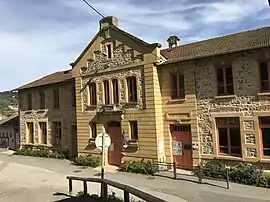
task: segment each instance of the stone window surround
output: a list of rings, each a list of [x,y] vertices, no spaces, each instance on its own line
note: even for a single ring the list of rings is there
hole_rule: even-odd
[[[122,78],[113,77],[106,79],[104,79],[100,82],[90,82],[92,83],[96,83],[96,87],[97,86],[99,85],[97,84],[102,82],[102,104],[105,105],[105,99],[104,88],[103,81],[107,80],[108,82],[109,80],[110,98],[110,104],[108,105],[114,104],[113,97],[114,97],[113,92],[113,87],[112,80],[118,79],[118,96],[119,102],[121,99],[120,95],[119,91],[120,92],[119,88],[121,84],[120,85],[120,80],[123,80],[124,82],[124,97],[125,97],[124,101],[125,103],[129,103],[128,100],[128,95],[127,88],[128,90],[127,82],[127,78],[132,76],[136,77],[137,91],[137,100],[139,100],[139,86],[140,82],[137,74],[128,74]],[[87,90],[87,99],[90,99],[89,90]],[[96,91],[96,96],[98,96],[98,91]],[[88,104],[89,106],[89,102],[88,100]],[[86,88],[89,89],[89,87]]]
[[[269,93],[270,91],[270,60],[268,59],[264,60],[258,60],[258,68],[259,78],[259,82],[260,92],[258,93]],[[262,74],[260,70],[260,63],[263,63],[264,61],[267,65],[268,77],[268,85],[269,89],[267,90],[262,90],[261,87],[261,74]]]
[[[174,98],[172,98],[172,91],[171,93],[171,100],[174,100],[185,99],[185,77],[184,79],[185,75],[182,73],[177,72],[175,73],[170,73],[170,78],[172,79],[173,76],[176,76],[176,79],[177,85],[175,89],[172,88],[174,88],[171,83],[171,91],[177,90],[175,91],[177,91],[177,96]],[[182,87],[181,85],[180,87],[180,81],[178,80],[182,79],[179,77],[183,77],[184,82]],[[181,96],[181,90],[183,90],[183,96]]]
[[[107,59],[110,60],[114,58],[113,50],[114,50],[113,42],[108,42],[104,43],[104,46],[106,50],[105,50],[107,55]],[[110,50],[111,54],[110,52],[111,57],[109,59],[108,55],[109,57],[108,50],[109,52],[108,47],[109,45],[111,48],[111,52]]]
[[[265,156],[263,156],[262,138],[262,136],[260,126],[260,120],[259,122],[260,117],[266,117],[268,116],[269,118],[269,112],[254,112],[254,117],[255,131],[257,131],[259,135],[258,136],[257,138],[256,136],[256,142],[259,142],[258,156],[260,157],[261,161],[270,162],[270,158]]]
[[[52,142],[51,142],[53,146],[65,146],[61,143],[63,143],[63,139],[64,125],[65,127],[63,120],[61,119],[55,119],[51,121],[51,136]],[[60,124],[61,128],[61,138],[57,138],[60,139],[60,143],[58,145],[56,142],[56,138],[57,140],[56,135],[57,135],[55,129],[57,129],[53,127],[55,127],[54,124],[55,123],[60,123],[61,125]]]
[[[235,83],[234,80],[235,77],[234,76],[233,66],[231,65],[222,65],[218,66],[215,66],[216,80],[217,96],[232,95],[234,95],[235,91],[234,84]],[[227,81],[226,83],[227,77],[226,68],[231,68],[232,72],[232,82],[233,92],[231,93],[227,93]],[[218,70],[222,70],[223,82],[224,93],[220,94],[218,92]]]
[[[35,122],[34,120],[30,120],[26,119],[25,122],[24,126],[25,128],[25,137],[26,135],[25,140],[25,144],[30,144],[30,145],[35,144]],[[28,125],[26,124],[31,123],[33,124],[33,142],[31,143],[29,141],[29,132]]]
[[[186,84],[185,86],[186,77],[185,70],[180,70],[180,67],[178,66],[174,67],[172,67],[171,70],[170,69],[167,73],[167,77],[170,78],[171,78],[171,75],[178,74],[183,75],[184,77],[184,85],[185,89],[184,89],[186,93]],[[181,102],[186,100],[186,94],[185,97],[177,99],[173,99],[171,96],[171,92],[168,97],[168,99],[167,103],[170,104],[170,103],[174,104],[176,102]],[[170,90],[171,88],[171,83],[170,85]]]
[[[48,123],[48,119],[39,119],[37,120],[38,126],[38,140],[39,140],[38,144],[40,145],[48,145],[48,133],[49,129]],[[47,139],[46,143],[47,142],[46,144],[45,144],[42,142],[42,138],[41,134],[42,132],[40,127],[40,123],[46,123],[46,129],[47,133],[46,135]]]
[[[244,139],[243,126],[243,113],[241,112],[230,112],[229,114],[221,113],[211,113],[211,116],[212,128],[210,131],[212,135],[213,141],[213,155],[202,155],[205,156],[215,156],[220,158],[231,159],[239,159],[239,160],[243,159],[244,155],[245,155],[244,152],[245,150],[243,141],[246,139]],[[226,156],[219,154],[218,149],[218,144],[217,133],[218,135],[216,124],[216,118],[233,118],[238,116],[240,125],[241,144],[241,149],[242,157],[228,156]]]

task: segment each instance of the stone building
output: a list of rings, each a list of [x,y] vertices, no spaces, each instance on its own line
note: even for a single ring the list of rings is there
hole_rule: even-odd
[[[146,159],[170,162],[174,161],[185,168],[197,164],[200,159],[211,158],[221,158],[251,161],[266,161],[270,151],[268,130],[269,100],[268,90],[270,86],[268,76],[268,68],[270,28],[258,29],[183,45],[176,44],[181,40],[176,36],[172,36],[166,41],[170,44],[168,49],[161,49],[161,45],[157,43],[150,44],[129,34],[118,27],[118,20],[113,17],[106,17],[99,22],[99,31],[75,61],[71,65],[71,71],[52,74],[55,80],[45,79],[45,84],[40,85],[38,81],[29,86],[23,87],[19,90],[20,100],[20,116],[21,138],[22,142],[29,143],[27,126],[33,120],[35,127],[34,132],[39,130],[38,122],[47,120],[48,127],[48,143],[53,146],[53,140],[54,134],[51,130],[54,117],[58,117],[62,124],[59,128],[66,131],[62,136],[62,145],[79,155],[94,154],[99,155],[100,151],[95,147],[95,138],[98,133],[106,132],[110,135],[112,143],[108,150],[106,157],[106,162],[112,165],[119,165],[122,161],[131,159],[135,160]],[[64,100],[59,104],[60,108],[56,113],[52,106],[53,86],[60,87],[65,85],[69,86],[61,88],[64,96],[71,95],[71,87],[75,88],[75,97]],[[41,111],[39,99],[33,99],[33,109],[28,111],[26,99],[31,91],[33,97],[39,95],[39,89],[46,89],[47,103]],[[77,138],[69,132],[76,124]],[[32,142],[39,143],[39,136],[35,134]],[[71,101],[76,99],[76,108],[72,106]]]
[[[20,130],[21,146],[38,146],[42,145],[60,151],[69,151],[70,155],[73,156],[77,154],[76,112],[75,103],[76,103],[75,96],[74,79],[70,70],[64,71],[54,73],[18,88],[19,106],[19,118]]]
[[[20,145],[19,128],[19,122],[18,113],[16,113],[8,117],[6,117],[1,120],[0,121],[0,148],[17,149],[18,149]]]

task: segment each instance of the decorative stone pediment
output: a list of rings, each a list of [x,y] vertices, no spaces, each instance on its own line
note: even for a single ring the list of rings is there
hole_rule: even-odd
[[[95,72],[99,70],[103,70],[107,69],[108,71],[113,70],[113,68],[131,64],[143,61],[143,54],[142,54],[131,48],[127,46],[116,41],[112,42],[114,43],[104,43],[100,45],[100,50],[98,50],[94,51],[92,58],[89,58],[85,67],[82,67],[81,69],[83,73],[88,73]],[[111,58],[108,58],[108,54],[107,45],[109,44],[111,48]]]

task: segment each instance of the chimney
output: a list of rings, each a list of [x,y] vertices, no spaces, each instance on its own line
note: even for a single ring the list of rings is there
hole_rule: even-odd
[[[180,40],[177,36],[173,35],[175,36],[170,36],[167,40],[169,47],[170,48],[172,48],[174,45],[176,47],[178,45],[178,41],[180,41]]]
[[[99,21],[100,26],[100,30],[108,27],[113,26],[118,27],[118,19],[112,16],[108,16],[103,18]]]

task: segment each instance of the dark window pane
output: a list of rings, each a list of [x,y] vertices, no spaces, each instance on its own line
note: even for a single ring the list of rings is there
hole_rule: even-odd
[[[232,154],[236,154],[241,155],[241,147],[236,147],[238,148],[231,148],[231,152]]]
[[[219,145],[222,146],[228,146],[228,143],[227,130],[226,128],[218,128],[219,136]]]
[[[119,99],[118,86],[118,81],[119,80],[115,79],[112,81],[113,87],[113,96],[114,104],[118,104],[119,103]]]
[[[217,118],[217,124],[220,125],[227,125],[227,119],[223,118]]]
[[[270,156],[270,150],[263,150],[263,155],[266,156]]]
[[[231,146],[240,147],[241,145],[240,130],[239,128],[230,128],[230,136]]]
[[[171,87],[171,91],[172,95],[171,93],[171,98],[177,98],[177,76],[176,75],[172,75],[171,78],[171,84],[172,82]]]
[[[261,131],[262,129],[262,134],[263,148],[270,148],[270,128],[262,128]]]
[[[228,147],[220,147],[220,153],[226,154],[230,153],[228,151]]]
[[[232,67],[228,67],[225,69],[226,75],[226,81],[227,85],[232,84],[233,84],[233,80]]]
[[[228,124],[231,125],[235,125],[239,126],[239,118],[228,118],[227,121],[228,119]]]
[[[268,125],[269,124],[270,126],[270,117],[261,117],[260,122],[261,120],[261,124],[265,124]]]
[[[218,84],[220,85],[224,85],[223,73],[223,69],[219,68],[218,70],[217,68],[217,76]]]
[[[185,96],[185,88],[184,79],[184,75],[179,75],[179,90],[178,88],[179,92],[179,96],[180,98],[184,98]]]
[[[105,80],[107,81],[102,82],[104,83],[104,87],[105,99],[105,104],[110,104],[110,92],[109,85],[109,81]]]
[[[96,91],[96,84],[95,83],[91,83],[89,87],[90,95],[90,105],[96,105],[97,104]]]
[[[267,64],[266,62],[262,62],[261,64],[260,62],[260,78],[261,86],[261,90],[269,90],[268,83],[269,83],[268,80],[268,73]]]

